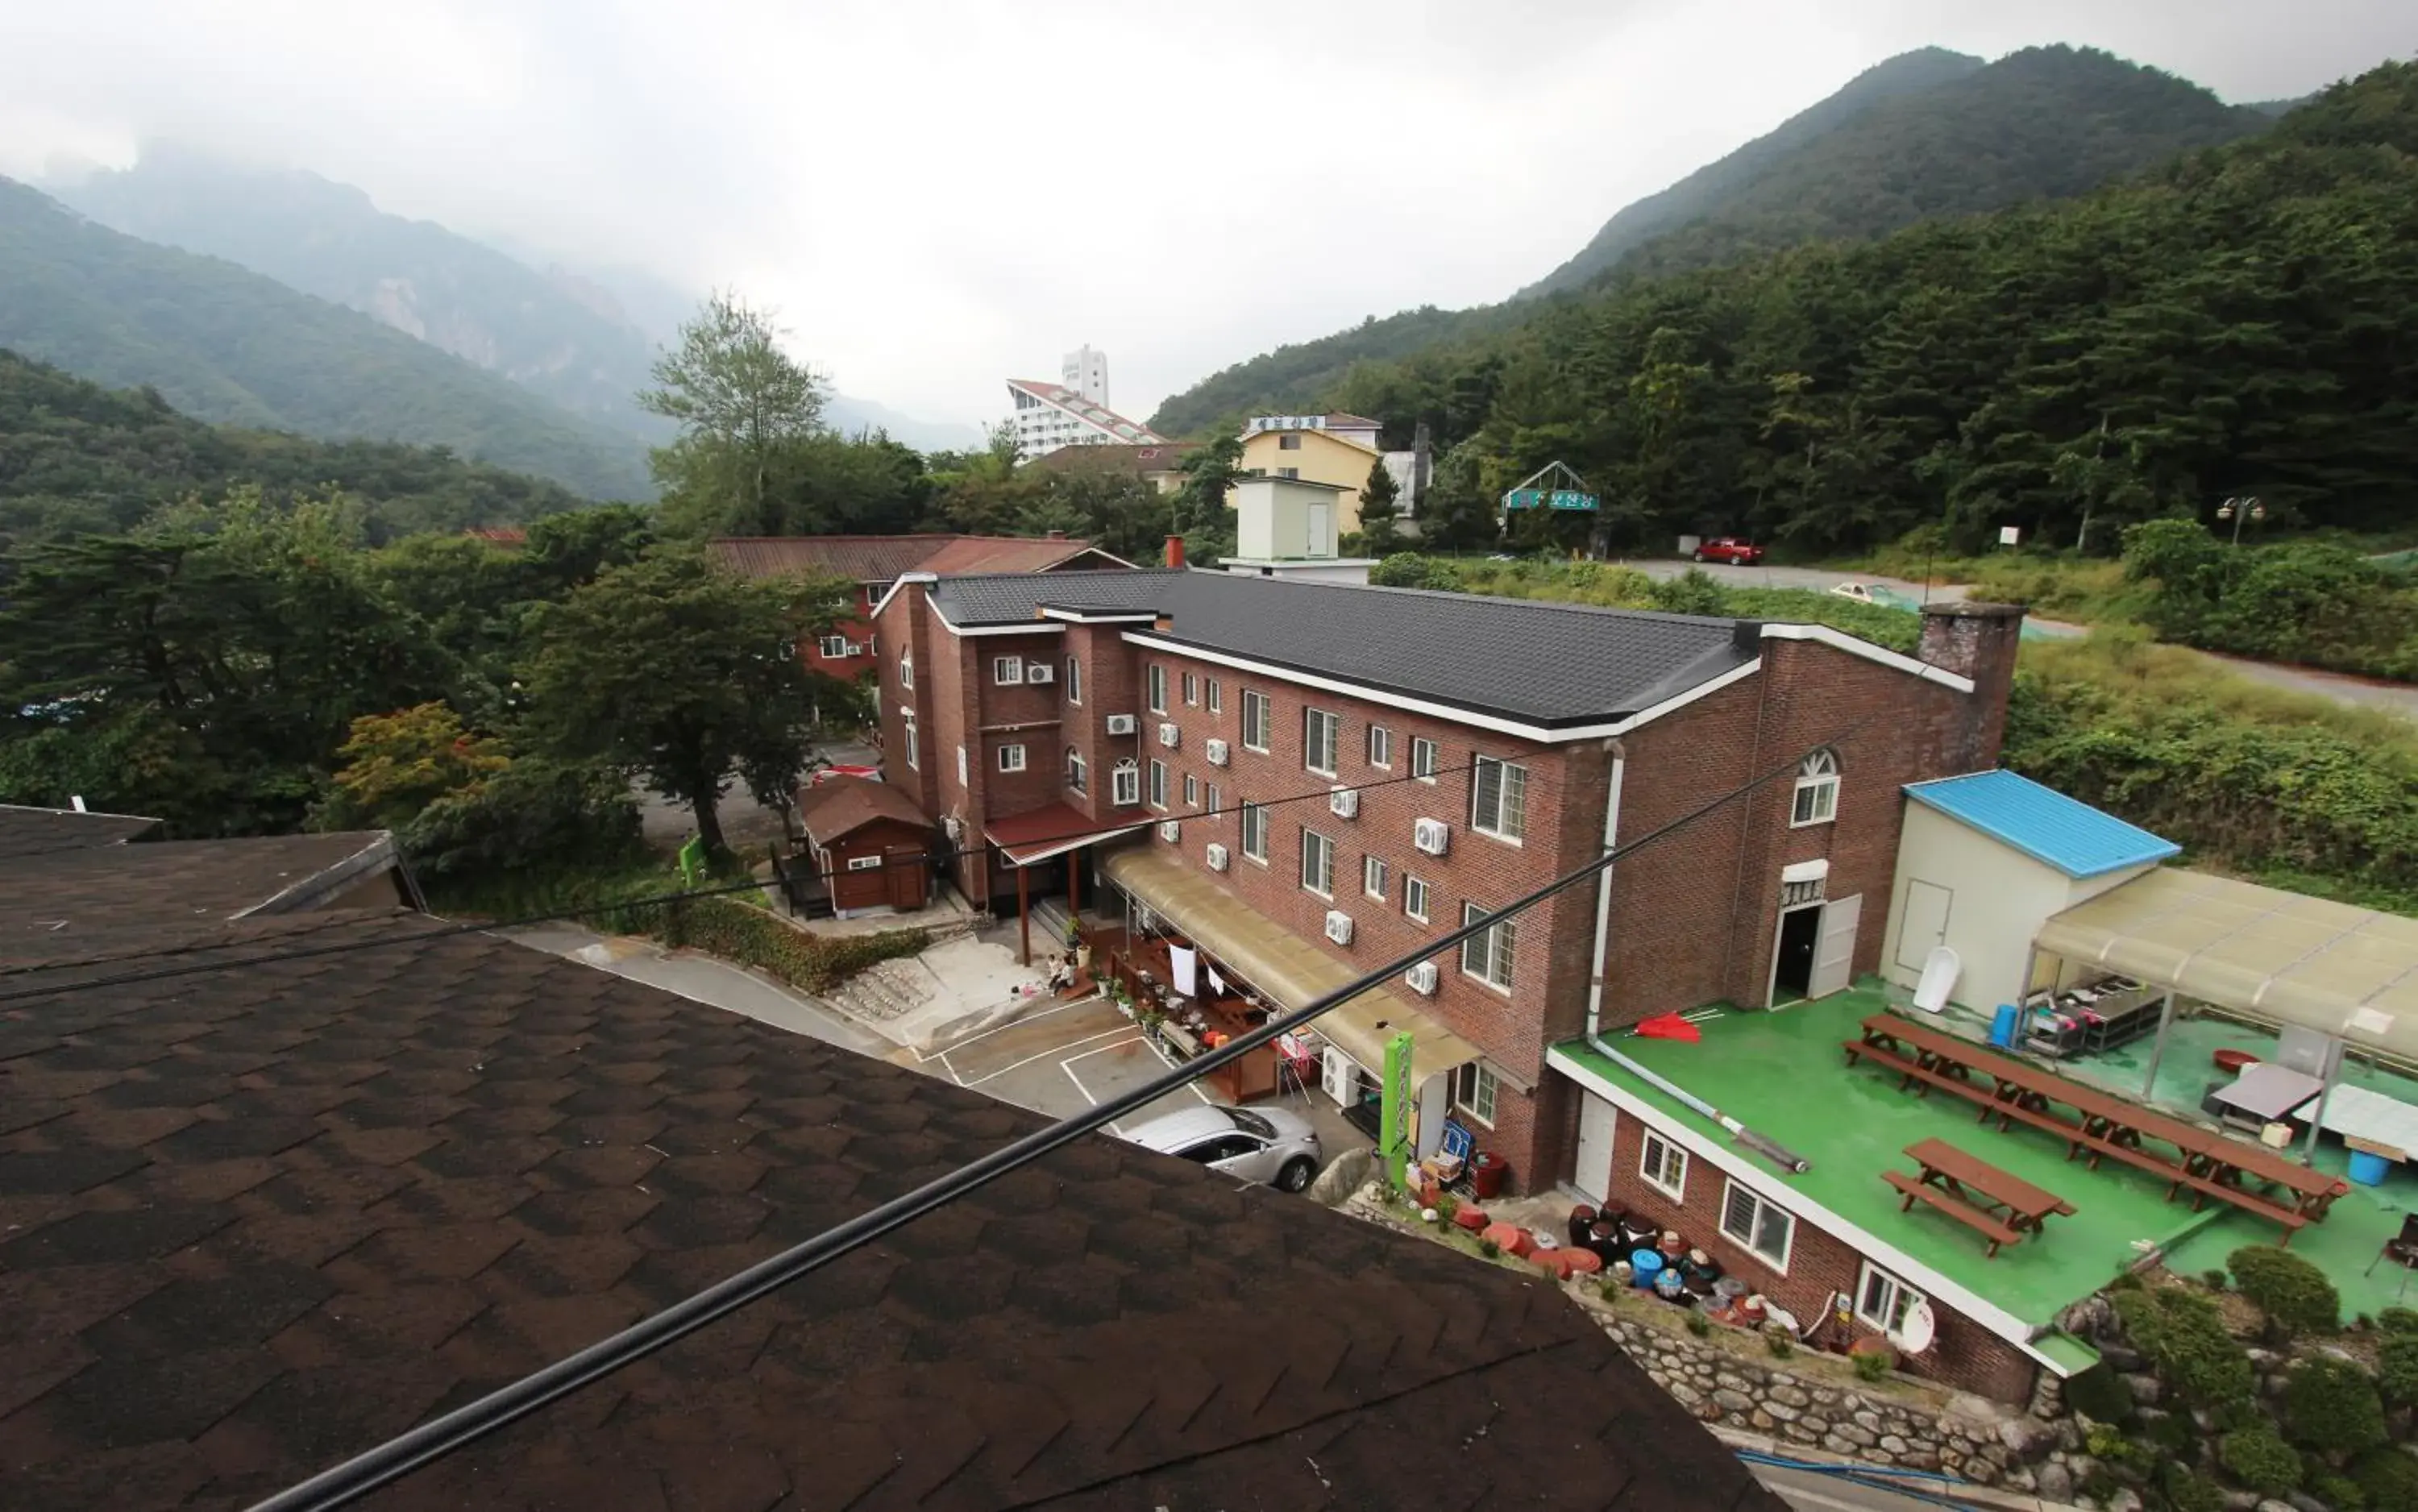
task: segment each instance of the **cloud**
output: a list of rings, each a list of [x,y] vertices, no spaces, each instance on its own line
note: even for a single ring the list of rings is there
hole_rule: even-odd
[[[573,266],[635,265],[696,288],[729,283],[779,309],[799,348],[850,390],[936,420],[980,420],[1002,410],[1002,377],[1054,374],[1060,353],[1084,342],[1109,350],[1117,406],[1138,415],[1217,367],[1400,307],[1494,300],[1555,266],[1614,210],[1776,124],[1888,54],[1932,43],[1991,55],[2039,41],[2086,42],[2180,72],[2237,99],[2296,95],[2413,46],[2407,0],[2309,0],[2287,13],[2253,0],[2058,0],[1949,9],[1928,0],[1499,0],[1492,5],[1245,0],[1215,7],[1078,0],[1034,8],[947,0],[490,3],[441,0],[376,8],[281,0],[199,7],[165,0],[0,9],[0,172],[31,176],[59,155],[125,162],[145,138],[175,138],[360,184],[386,208],[545,249]]]

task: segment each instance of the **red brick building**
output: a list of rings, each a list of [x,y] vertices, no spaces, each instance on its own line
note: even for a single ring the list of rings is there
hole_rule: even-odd
[[[878,616],[885,770],[961,847],[952,878],[971,900],[1013,909],[1020,872],[1030,897],[1144,871],[1115,853],[1138,847],[1214,882],[1220,907],[1365,972],[1618,846],[1646,842],[1596,884],[1576,886],[1439,957],[1393,990],[1405,1029],[1482,1052],[1423,1092],[1423,1108],[1446,1098],[1526,1188],[1552,1184],[1570,1170],[1579,1106],[1569,1084],[1546,1067],[1546,1048],[1584,1031],[1592,997],[1606,1027],[1723,998],[1746,1006],[1834,990],[1879,964],[1905,783],[1996,765],[2021,612],[1977,604],[1925,615],[1920,660],[1814,627],[1155,569],[1066,577],[908,575]],[[1204,929],[1141,883],[1135,899],[1191,933]]]
[[[993,537],[946,533],[907,535],[720,538],[708,543],[712,556],[728,569],[750,577],[835,576],[855,584],[857,614],[836,624],[829,634],[801,645],[801,657],[809,669],[850,680],[869,675],[877,662],[871,619],[883,596],[903,573],[1033,573],[1127,568],[1131,565],[1082,541],[1064,537]]]

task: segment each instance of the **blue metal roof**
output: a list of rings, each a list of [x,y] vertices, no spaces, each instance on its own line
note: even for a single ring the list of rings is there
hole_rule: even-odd
[[[2181,853],[2181,846],[2011,771],[2000,770],[1910,785],[1904,788],[1907,796],[1993,837],[2077,879],[2166,859]]]

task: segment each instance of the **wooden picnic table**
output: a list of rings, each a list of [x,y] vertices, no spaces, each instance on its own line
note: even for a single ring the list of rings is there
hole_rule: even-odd
[[[1994,1258],[2002,1245],[2019,1243],[2025,1234],[2038,1235],[2048,1215],[2072,1215],[2076,1210],[2066,1200],[1936,1138],[1927,1138],[1904,1150],[1921,1168],[1915,1179],[1890,1169],[1882,1176],[1904,1195],[1903,1212],[1919,1199],[1981,1233],[1989,1241],[1985,1258]]]

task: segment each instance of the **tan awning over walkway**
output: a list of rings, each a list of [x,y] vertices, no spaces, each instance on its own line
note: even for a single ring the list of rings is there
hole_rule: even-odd
[[[2408,1057],[2418,1058],[2418,921],[2180,868],[2156,869],[2048,920],[2035,939],[2040,951],[2175,988],[2193,998]]]
[[[1153,846],[1116,850],[1101,859],[1104,874],[1262,992],[1290,1011],[1350,982],[1359,973],[1247,907],[1197,871]],[[1317,1030],[1373,1075],[1383,1070],[1385,1043],[1405,1030],[1414,1035],[1413,1072],[1415,1084],[1480,1057],[1477,1048],[1388,990],[1377,989],[1336,1006],[1314,1022]]]

